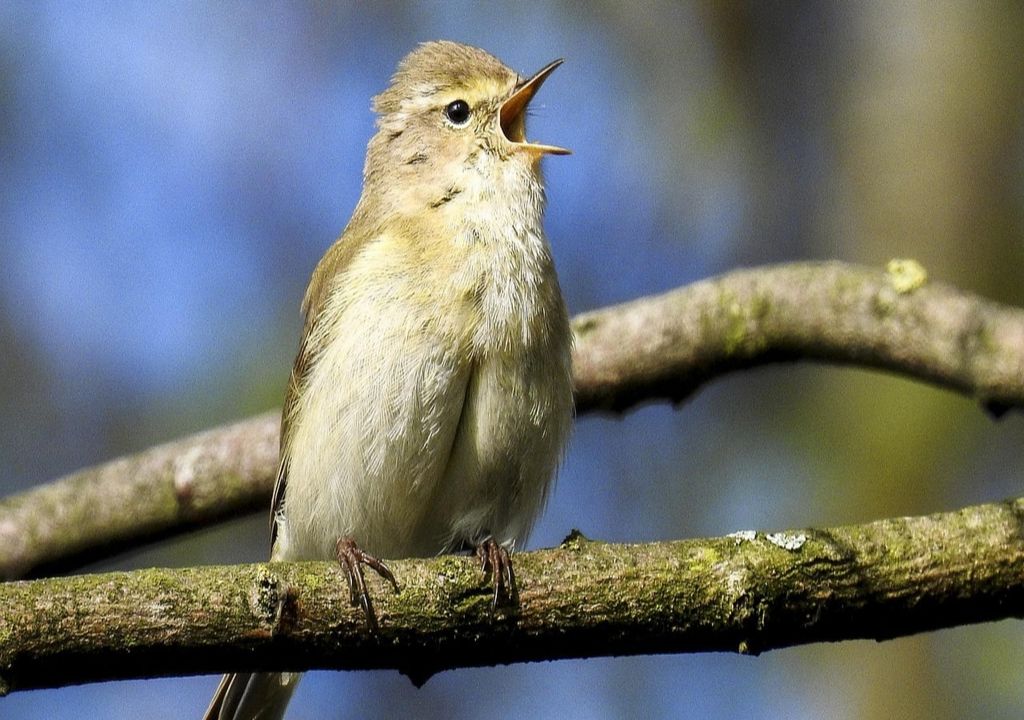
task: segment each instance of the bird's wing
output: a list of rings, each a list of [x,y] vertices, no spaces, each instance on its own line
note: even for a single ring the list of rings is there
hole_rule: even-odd
[[[279,466],[271,504],[270,522],[271,546],[273,550],[277,533],[277,517],[282,508],[285,496],[289,466],[289,453],[295,410],[303,387],[317,359],[316,349],[312,347],[309,340],[321,315],[320,311],[333,285],[344,273],[359,253],[373,238],[352,233],[347,230],[332,246],[319,262],[311,278],[301,305],[304,321],[304,325],[298,352],[293,363],[282,412]]]

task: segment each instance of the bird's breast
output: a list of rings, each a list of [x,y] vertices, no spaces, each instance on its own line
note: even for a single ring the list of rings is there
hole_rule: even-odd
[[[448,276],[440,284],[456,296],[449,305],[461,305],[472,319],[467,328],[471,331],[469,341],[474,354],[510,351],[514,348],[531,346],[545,330],[544,325],[557,319],[562,301],[548,244],[542,232],[539,205],[531,201],[512,204],[491,194],[475,193],[477,202],[473,204],[474,194],[467,191],[465,200],[451,209],[456,212],[461,204],[465,210],[448,223],[445,232],[446,253],[449,260],[445,269]]]

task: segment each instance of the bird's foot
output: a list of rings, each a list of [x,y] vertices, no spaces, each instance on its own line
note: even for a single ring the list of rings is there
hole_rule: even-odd
[[[503,601],[513,605],[517,599],[517,592],[514,572],[509,550],[498,543],[493,538],[488,537],[476,546],[476,554],[481,563],[481,570],[485,575],[490,577],[493,587],[492,609],[496,610]]]
[[[363,610],[371,633],[378,633],[379,626],[374,608],[367,588],[363,568],[365,564],[393,586],[395,592],[399,592],[399,586],[392,572],[382,561],[360,549],[352,537],[341,537],[336,544],[336,557],[349,582],[352,606],[360,606]]]

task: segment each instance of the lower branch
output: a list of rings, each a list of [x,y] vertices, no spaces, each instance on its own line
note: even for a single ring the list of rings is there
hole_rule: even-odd
[[[381,627],[379,638],[368,635],[362,611],[350,605],[348,587],[337,568],[328,563],[283,563],[170,570],[160,569],[0,584],[0,692],[103,680],[230,671],[395,668],[420,682],[442,669],[527,661],[619,655],[713,651],[752,653],[805,643],[863,638],[885,639],[956,625],[1024,616],[1024,498],[928,516],[885,520],[864,525],[770,534],[743,532],[720,538],[637,545],[608,545],[573,534],[558,548],[515,556],[520,605],[491,614],[491,591],[473,558],[449,556],[391,563],[403,589],[396,595],[383,583],[369,577]]]

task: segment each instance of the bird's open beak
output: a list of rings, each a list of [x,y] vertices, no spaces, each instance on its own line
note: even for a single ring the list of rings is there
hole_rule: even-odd
[[[506,138],[518,148],[531,153],[539,157],[546,154],[564,155],[572,153],[567,149],[555,146],[540,144],[527,141],[525,135],[525,118],[527,106],[546,79],[564,61],[559,59],[552,62],[519,86],[515,91],[502,105],[499,112],[500,127]]]

